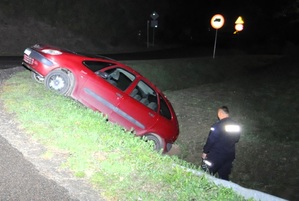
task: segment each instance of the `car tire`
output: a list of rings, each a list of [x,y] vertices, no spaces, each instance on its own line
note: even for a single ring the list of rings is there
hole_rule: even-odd
[[[60,70],[55,70],[51,72],[46,76],[45,81],[44,83],[47,89],[56,91],[59,94],[64,95],[68,95],[70,90],[72,87],[72,82],[71,77],[66,71]]]
[[[149,142],[153,142],[153,149],[157,151],[161,151],[161,149],[164,149],[165,142],[164,141],[161,137],[155,134],[149,134],[144,137],[146,137],[146,141]]]
[[[31,78],[38,83],[43,83],[44,79],[43,77],[32,71],[31,72]]]

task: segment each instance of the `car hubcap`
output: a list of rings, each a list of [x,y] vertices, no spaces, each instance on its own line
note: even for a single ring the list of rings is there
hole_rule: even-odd
[[[55,90],[61,90],[63,87],[64,89],[65,83],[62,77],[58,76],[56,76],[52,78],[49,84],[49,86]]]

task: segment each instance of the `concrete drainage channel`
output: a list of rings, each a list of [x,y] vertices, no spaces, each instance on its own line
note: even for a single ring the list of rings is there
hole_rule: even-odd
[[[204,175],[212,182],[219,186],[223,186],[224,187],[233,189],[236,193],[242,196],[246,199],[248,199],[253,198],[254,200],[263,201],[270,201],[268,200],[275,201],[287,201],[287,200],[268,194],[256,190],[250,189],[248,189],[241,186],[232,182],[220,179],[219,179],[208,174]],[[201,172],[191,169],[186,168],[182,166],[178,166],[185,170],[194,174],[198,176],[201,176],[206,173]],[[177,166],[179,165],[173,164],[173,166]]]

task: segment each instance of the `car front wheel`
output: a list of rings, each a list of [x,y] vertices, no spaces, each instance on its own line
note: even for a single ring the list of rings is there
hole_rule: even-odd
[[[62,70],[55,70],[51,72],[46,76],[45,81],[44,83],[47,89],[53,90],[62,95],[67,95],[69,91],[71,88],[71,79],[67,72],[66,72]]]
[[[152,143],[153,147],[154,150],[159,151],[162,149],[164,149],[165,142],[164,141],[161,137],[155,134],[149,134],[144,137],[146,137],[146,141]]]

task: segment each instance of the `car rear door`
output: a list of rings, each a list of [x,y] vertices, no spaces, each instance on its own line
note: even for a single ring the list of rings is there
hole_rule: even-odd
[[[100,76],[94,75],[90,75],[86,80],[86,81],[81,88],[80,93],[80,102],[91,108],[99,111],[108,116],[109,120],[111,114],[113,110],[116,110],[117,106],[118,105],[121,98],[123,92],[116,87],[112,84],[107,81]]]

